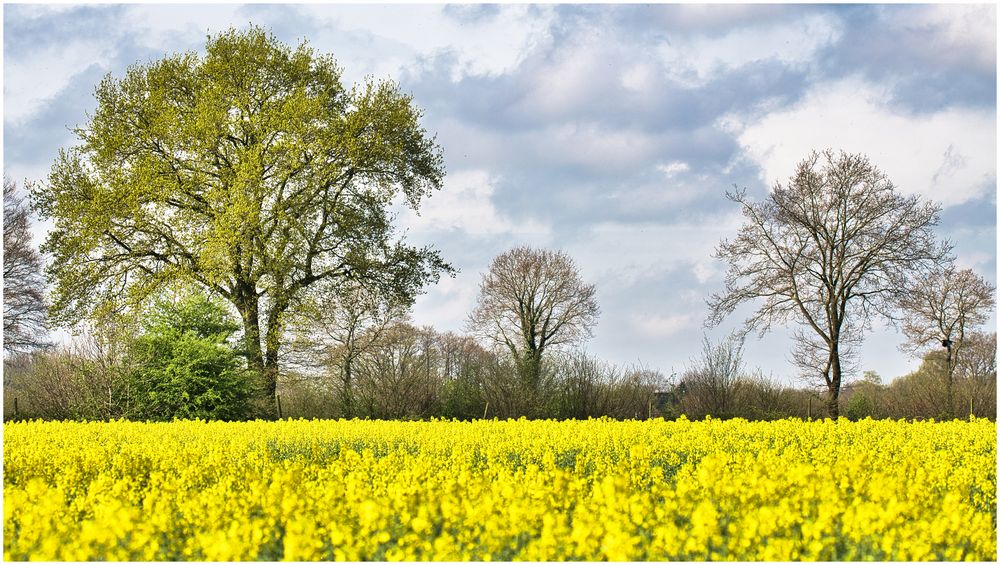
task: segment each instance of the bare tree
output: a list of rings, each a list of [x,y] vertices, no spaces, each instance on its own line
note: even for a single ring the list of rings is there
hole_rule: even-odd
[[[116,317],[96,321],[83,326],[71,342],[58,346],[10,356],[4,362],[4,396],[20,399],[21,415],[31,418],[58,419],[110,419],[135,417],[136,393],[130,377],[136,369],[136,358],[129,353],[126,336],[133,336],[137,330],[134,320]]]
[[[564,252],[537,249],[521,246],[508,251],[496,257],[481,281],[478,302],[468,321],[469,329],[477,335],[487,339],[500,348],[508,350],[514,358],[519,374],[531,393],[536,391],[540,380],[543,355],[548,348],[574,343],[591,336],[599,311],[595,298],[595,286],[584,283],[573,260]]]
[[[979,417],[996,418],[996,404],[997,400],[996,387],[996,354],[997,348],[996,333],[971,332],[965,336],[965,342],[961,358],[956,360],[955,376],[956,392],[964,391],[965,395],[962,399],[969,404],[970,413]]]
[[[386,300],[377,292],[358,283],[349,282],[328,290],[323,299],[302,307],[302,315],[292,349],[297,352],[306,353],[307,359],[318,360],[323,367],[331,369],[336,374],[341,414],[349,418],[355,416],[355,365],[361,355],[377,346],[390,325],[407,321],[407,308],[404,304]]]
[[[745,368],[742,355],[743,336],[736,334],[717,344],[711,342],[706,335],[703,339],[703,348],[700,356],[682,376],[681,383],[684,393],[681,400],[682,408],[688,416],[697,417],[708,415],[725,418],[734,416],[737,389]]]
[[[945,347],[944,365],[941,373],[944,378],[947,415],[955,416],[954,395],[954,378],[956,366],[961,358],[967,332],[986,322],[994,307],[994,288],[981,277],[969,269],[958,270],[951,264],[917,275],[907,291],[900,296],[899,304],[904,314],[901,325],[904,334],[908,339],[901,349],[919,354],[931,348]]]
[[[5,178],[3,190],[4,208],[3,273],[3,295],[4,301],[3,324],[3,339],[5,353],[23,352],[46,345],[45,333],[46,307],[43,291],[44,287],[41,256],[32,245],[31,238],[28,206],[18,194],[15,183]]]
[[[743,190],[726,195],[741,206],[745,222],[734,241],[722,240],[715,255],[729,264],[725,292],[711,296],[709,324],[716,325],[743,303],[764,301],[745,323],[745,331],[767,332],[774,323],[796,322],[805,327],[796,337],[799,347],[795,360],[801,364],[808,378],[821,378],[827,389],[827,409],[830,417],[839,417],[839,395],[845,372],[842,361],[875,316],[892,316],[894,303],[909,273],[929,268],[946,259],[951,246],[937,243],[932,227],[937,225],[939,206],[897,193],[892,182],[864,156],[828,151],[814,153],[800,163],[786,186],[778,182],[764,202],[752,202]]]
[[[434,359],[435,333],[430,327],[417,328],[407,323],[401,322],[387,326],[376,344],[368,349],[356,360],[358,408],[366,417],[393,419],[426,417],[435,413],[443,382]]]

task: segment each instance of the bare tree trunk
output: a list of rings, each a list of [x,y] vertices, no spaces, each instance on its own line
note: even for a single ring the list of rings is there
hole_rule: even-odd
[[[838,344],[831,345],[829,363],[829,375],[827,379],[828,387],[827,410],[829,418],[836,419],[839,417],[839,397],[842,379],[842,368],[840,358]]]
[[[953,377],[954,373],[952,350],[950,343],[946,348],[947,349],[946,362],[946,409],[946,414],[949,419],[955,418],[954,401],[954,381]]]

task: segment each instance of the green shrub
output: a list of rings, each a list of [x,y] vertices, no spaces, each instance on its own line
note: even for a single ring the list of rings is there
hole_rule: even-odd
[[[229,345],[229,340],[238,328],[222,305],[201,294],[192,294],[176,302],[159,301],[153,308],[144,324],[144,333],[132,343],[139,364],[133,375],[139,405],[137,416],[152,420],[168,420],[176,418],[193,418],[233,420],[248,417],[249,402],[253,389],[250,375],[243,370],[240,355]]]

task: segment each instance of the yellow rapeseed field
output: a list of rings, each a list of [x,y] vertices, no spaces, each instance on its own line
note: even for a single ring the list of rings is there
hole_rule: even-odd
[[[229,423],[193,421],[166,423],[8,423],[4,425],[4,557],[8,560],[762,560],[994,560],[996,556],[996,428],[994,422],[788,421],[751,423],[742,420],[693,422],[685,421],[504,421],[454,422],[296,421]]]

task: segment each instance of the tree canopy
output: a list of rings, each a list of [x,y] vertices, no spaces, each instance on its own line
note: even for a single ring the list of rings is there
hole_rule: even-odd
[[[304,43],[292,49],[259,28],[231,30],[209,38],[204,54],[189,52],[130,67],[121,79],[108,75],[96,89],[97,109],[85,125],[74,130],[81,144],[61,151],[46,182],[35,188],[39,212],[55,222],[43,249],[54,256],[49,271],[55,283],[53,312],[61,322],[74,323],[100,309],[136,307],[169,281],[193,283],[229,301],[240,314],[248,360],[263,378],[263,395],[273,397],[287,315],[309,299],[306,290],[321,282],[349,278],[405,304],[443,272],[452,271],[435,249],[411,247],[396,235],[389,206],[401,201],[416,210],[422,199],[441,187],[444,170],[440,148],[419,124],[420,112],[394,82],[368,80],[348,90],[341,84],[341,71],[330,56],[317,54]]]

